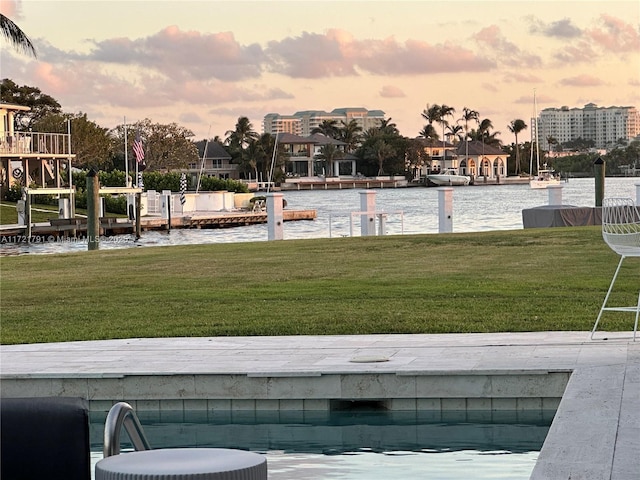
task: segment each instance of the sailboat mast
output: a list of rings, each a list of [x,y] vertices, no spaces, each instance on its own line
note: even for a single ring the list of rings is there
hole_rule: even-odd
[[[274,148],[273,150],[270,168],[268,179],[266,192],[269,193],[272,180],[274,171],[275,160],[276,156],[278,140],[278,133],[276,133],[275,138]]]
[[[206,154],[208,146],[209,140],[210,135],[211,125],[210,125],[202,157],[201,162],[200,170],[198,175],[198,179],[196,189],[196,194],[197,192],[198,194],[201,183],[201,178],[203,173]]]

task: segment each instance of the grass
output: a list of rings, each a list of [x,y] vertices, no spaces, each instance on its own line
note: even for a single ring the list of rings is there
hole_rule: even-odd
[[[0,271],[1,319],[0,344],[144,337],[199,336],[411,333],[591,330],[618,259],[602,242],[599,226],[456,234],[414,235],[138,248],[57,255],[30,255],[1,258]],[[629,305],[637,302],[639,262],[629,258],[621,270],[617,291],[612,301]],[[631,330],[632,314],[612,313],[602,319],[603,330]]]

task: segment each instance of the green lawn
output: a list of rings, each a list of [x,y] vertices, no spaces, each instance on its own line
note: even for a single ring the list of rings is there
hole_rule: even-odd
[[[228,244],[137,248],[58,255],[30,255],[0,258],[1,344],[142,337],[244,335],[348,334],[591,330],[618,259],[603,243],[599,227],[572,228],[534,229],[498,232],[300,240]],[[632,305],[637,301],[639,261],[630,258],[621,271],[618,290],[612,301]],[[633,316],[627,313],[609,313],[603,318],[602,329],[632,330]]]

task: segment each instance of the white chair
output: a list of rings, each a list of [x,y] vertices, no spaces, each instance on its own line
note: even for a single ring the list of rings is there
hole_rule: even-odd
[[[608,307],[607,303],[624,259],[628,257],[640,257],[640,207],[635,205],[632,198],[604,198],[602,208],[602,237],[609,247],[621,257],[596,321],[591,332],[592,339],[604,311],[635,312],[635,320],[633,334],[633,341],[635,341],[640,311],[640,293],[637,305],[626,307]]]

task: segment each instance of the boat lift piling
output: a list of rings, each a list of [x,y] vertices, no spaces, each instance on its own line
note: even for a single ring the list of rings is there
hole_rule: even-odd
[[[267,214],[268,234],[268,240],[283,240],[283,225],[284,221],[283,210],[283,199],[284,195],[281,193],[267,193],[266,196]]]
[[[453,187],[442,187],[437,189],[438,191],[438,201],[439,223],[439,233],[453,233]]]
[[[88,250],[99,250],[100,221],[99,219],[100,211],[100,198],[99,193],[100,191],[99,180],[96,169],[91,168],[86,178],[87,196],[87,238]]]

